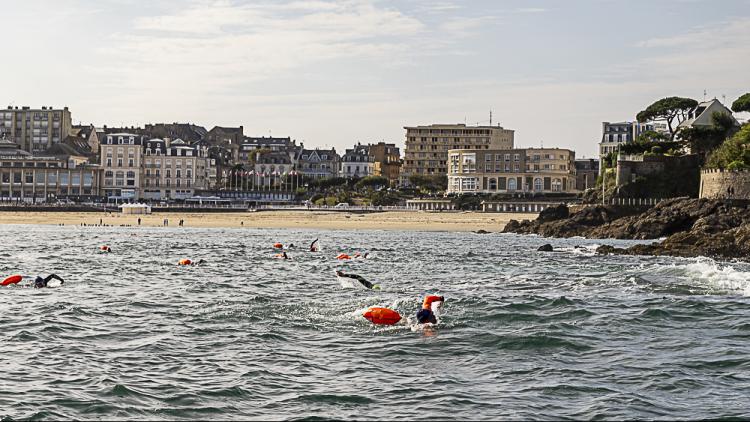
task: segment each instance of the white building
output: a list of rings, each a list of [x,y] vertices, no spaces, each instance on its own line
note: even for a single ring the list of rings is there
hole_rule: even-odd
[[[204,146],[194,147],[179,139],[172,141],[157,139],[151,139],[144,142],[144,170],[142,192],[142,198],[150,200],[166,200],[177,199],[182,200],[195,196],[195,190],[208,189],[211,161],[208,154],[208,148]]]
[[[358,143],[353,149],[347,149],[345,153],[341,158],[339,175],[342,177],[351,178],[356,177],[360,178],[373,175],[374,173],[374,158],[370,155],[368,146],[362,145]]]

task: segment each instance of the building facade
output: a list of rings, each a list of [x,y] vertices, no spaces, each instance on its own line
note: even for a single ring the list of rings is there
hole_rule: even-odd
[[[4,110],[0,110],[0,138],[5,138],[20,146],[22,150],[35,154],[39,154],[55,144],[60,142],[71,133],[72,126],[71,114],[67,107],[58,110],[52,107],[42,107],[38,109],[33,109],[29,107],[9,107]]]
[[[144,136],[131,133],[114,133],[106,135],[100,146],[101,150],[100,157],[104,173],[102,186],[104,196],[119,200],[136,200],[141,198],[140,188],[142,184],[143,148]]]
[[[576,188],[581,191],[584,191],[595,187],[597,178],[599,174],[599,161],[595,159],[579,159],[575,160],[576,180]]]
[[[617,153],[622,145],[633,142],[643,133],[647,131],[655,131],[655,126],[650,123],[640,123],[636,121],[630,122],[619,122],[615,123],[605,122],[602,123],[602,137],[599,144],[600,164],[600,169],[604,168],[603,163],[604,157],[611,153]]]
[[[575,167],[575,154],[572,150],[551,148],[499,149],[494,150],[460,149],[449,151],[448,193],[571,193],[576,192]]]
[[[302,175],[313,178],[328,178],[337,176],[339,169],[339,156],[334,148],[327,150],[317,149],[302,149],[300,153],[296,168]]]
[[[383,142],[369,145],[369,153],[373,158],[374,162],[373,171],[373,175],[387,178],[392,186],[397,185],[399,179],[400,171],[402,163],[399,149],[396,145]]]
[[[359,178],[370,176],[374,174],[374,159],[370,154],[369,147],[365,145],[357,144],[353,149],[347,149],[341,159],[339,174],[341,177],[352,178],[356,177]]]
[[[405,127],[406,132],[405,155],[400,178],[402,185],[407,186],[409,176],[413,174],[426,175],[446,175],[448,171],[448,150],[473,149],[477,150],[502,149],[508,150],[514,148],[514,131],[498,126],[478,126],[472,127],[461,124],[449,125],[435,124],[428,126]]]
[[[18,145],[6,140],[0,140],[0,201],[41,202],[48,202],[64,198],[71,198],[77,200],[91,199],[100,195],[99,186],[101,171],[99,166],[87,164],[85,158],[79,159],[67,157],[40,155],[36,156],[20,149]]]
[[[148,200],[183,200],[195,196],[195,191],[210,188],[211,168],[211,160],[206,146],[191,146],[182,140],[168,141],[160,139],[152,139],[144,142],[143,173],[143,182],[141,198]]]

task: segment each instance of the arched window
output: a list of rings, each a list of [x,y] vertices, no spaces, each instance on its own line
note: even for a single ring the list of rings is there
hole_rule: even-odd
[[[497,179],[492,178],[490,179],[489,180],[489,190],[497,190]]]
[[[562,191],[562,183],[560,179],[553,179],[552,182],[552,191],[554,192],[558,192]]]
[[[517,188],[517,183],[515,178],[509,178],[508,181],[508,190],[511,191],[515,191]]]
[[[543,180],[540,178],[535,178],[534,181],[534,191],[535,191],[539,192],[543,190]]]
[[[120,171],[116,172],[116,177],[119,178],[123,178],[124,176],[124,172]]]
[[[135,172],[133,171],[128,171],[127,174],[127,178],[131,179],[135,178]]]

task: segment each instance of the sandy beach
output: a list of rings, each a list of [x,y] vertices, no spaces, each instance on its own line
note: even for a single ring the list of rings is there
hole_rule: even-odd
[[[264,211],[262,212],[224,213],[156,213],[150,215],[140,216],[142,226],[162,226],[165,219],[169,220],[169,227],[177,227],[180,219],[184,220],[184,227],[261,228],[295,228],[361,230],[450,231],[472,231],[483,230],[491,232],[499,232],[510,219],[528,219],[535,218],[537,214],[511,214],[470,212],[448,213],[408,212],[389,212],[362,214],[327,211]],[[0,224],[95,225],[101,223],[116,226],[138,224],[138,216],[114,213],[56,212],[35,212],[0,212]]]

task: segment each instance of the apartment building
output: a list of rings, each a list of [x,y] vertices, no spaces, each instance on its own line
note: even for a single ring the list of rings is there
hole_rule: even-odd
[[[392,186],[398,183],[402,163],[399,149],[396,145],[391,143],[379,142],[380,143],[368,145],[369,153],[373,158],[373,175],[387,178]]]
[[[492,149],[488,150],[466,149],[450,150],[448,164],[448,193],[571,193],[576,191],[575,168],[575,154],[572,150],[552,148],[530,148],[528,149]]]
[[[369,146],[357,144],[353,149],[346,149],[345,153],[341,158],[339,174],[342,177],[351,178],[356,177],[360,178],[373,175],[374,173],[374,158],[370,155]]]
[[[300,153],[296,168],[302,175],[313,178],[327,178],[334,177],[338,175],[340,157],[334,148],[330,149],[305,149],[303,148]]]
[[[195,190],[209,189],[211,174],[211,160],[207,146],[192,146],[180,139],[171,141],[154,138],[144,142],[143,151],[143,175],[142,198],[149,200],[183,200],[195,196]]]
[[[131,133],[114,133],[105,135],[100,147],[100,157],[102,166],[104,170],[102,187],[104,196],[114,199],[131,200],[141,199],[141,194],[140,190],[142,175],[144,136]]]
[[[33,154],[39,154],[55,144],[60,142],[70,134],[72,127],[71,114],[67,107],[60,109],[45,106],[35,109],[25,106],[20,108],[8,106],[5,110],[0,110],[0,138],[8,139],[18,145],[24,150]]]
[[[49,155],[33,155],[26,151],[21,150],[19,145],[7,140],[0,139],[0,201],[49,202],[63,198],[71,198],[83,201],[100,195],[99,184],[102,169],[98,166],[88,164],[85,157],[81,157],[62,155],[57,156]]]
[[[467,126],[463,124],[434,124],[429,126],[423,126],[405,127],[406,132],[405,155],[400,177],[402,185],[408,185],[408,177],[413,174],[428,175],[444,175],[448,173],[448,151],[454,149],[476,150],[503,149],[508,150],[514,147],[514,131],[498,126]]]
[[[295,155],[302,148],[295,143],[297,142],[289,137],[245,137],[240,145],[238,158],[240,162],[248,162],[255,158],[255,153],[259,150],[267,150],[275,152],[284,151]]]
[[[604,157],[613,152],[619,152],[621,146],[628,143],[634,142],[643,132],[655,130],[655,126],[650,123],[640,123],[636,121],[615,122],[617,123],[605,122],[602,123],[602,137],[599,144],[600,158],[600,171],[604,167],[602,164]]]

